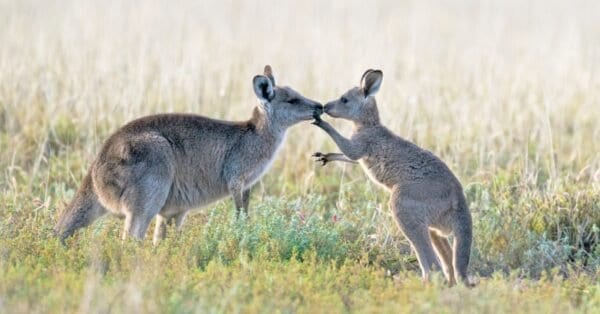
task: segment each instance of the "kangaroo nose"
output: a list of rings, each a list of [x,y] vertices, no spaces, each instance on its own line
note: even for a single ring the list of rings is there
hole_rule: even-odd
[[[319,120],[321,115],[323,114],[323,107],[320,103],[316,103],[315,107],[314,108],[313,114],[313,118]]]
[[[323,107],[320,103],[316,103],[315,108],[315,110],[314,108],[316,114],[321,115],[323,112]]]

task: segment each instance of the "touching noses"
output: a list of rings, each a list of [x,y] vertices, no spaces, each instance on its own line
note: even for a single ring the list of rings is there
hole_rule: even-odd
[[[320,116],[324,112],[322,104],[318,103],[315,103],[314,112],[314,114]]]

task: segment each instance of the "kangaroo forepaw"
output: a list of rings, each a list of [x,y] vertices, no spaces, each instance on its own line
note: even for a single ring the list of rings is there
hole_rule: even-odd
[[[316,124],[317,124],[321,122],[322,120],[319,113],[315,111],[315,113],[313,113],[313,115],[314,121],[311,123]]]
[[[324,154],[320,152],[317,152],[313,154],[312,157],[315,157],[315,161],[317,162],[321,162],[323,167],[324,166],[325,166],[329,160],[327,155],[329,154]]]
[[[331,125],[327,122],[326,121],[321,119],[322,118],[318,116],[314,116],[315,120],[311,122],[312,124],[317,126],[322,129],[326,131],[330,129],[331,129]]]

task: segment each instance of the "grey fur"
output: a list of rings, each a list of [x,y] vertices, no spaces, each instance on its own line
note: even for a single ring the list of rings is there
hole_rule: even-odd
[[[275,87],[271,69],[267,65],[264,75],[256,75],[252,81],[255,92],[261,103],[255,108],[251,119],[241,122],[222,121],[191,114],[161,114],[144,117],[133,121],[122,127],[107,139],[71,204],[62,213],[54,230],[63,241],[78,229],[86,226],[105,213],[110,212],[125,219],[123,239],[128,235],[142,240],[153,217],[158,216],[154,237],[155,243],[164,237],[167,223],[174,222],[179,229],[189,210],[203,206],[229,195],[233,197],[238,214],[242,209],[247,213],[251,187],[268,169],[285,137],[286,130],[294,124],[317,117],[322,113],[322,105],[301,95],[289,87]]]
[[[461,184],[444,162],[430,152],[394,134],[380,123],[379,115],[374,95],[380,87],[383,77],[382,71],[376,70],[367,70],[361,79],[361,87],[352,88],[338,99],[327,103],[323,109],[328,115],[349,120],[354,123],[354,130],[350,139],[343,137],[328,123],[318,118],[313,123],[327,132],[348,159],[358,161],[371,179],[392,193],[389,204],[398,225],[410,242],[418,257],[423,277],[427,279],[431,270],[435,268],[443,270],[449,283],[454,285],[456,273],[465,284],[469,285],[467,275],[472,237],[472,222]],[[349,161],[338,154],[328,154],[316,153],[317,160],[325,164],[330,161]],[[454,234],[454,248],[450,247],[447,238]]]

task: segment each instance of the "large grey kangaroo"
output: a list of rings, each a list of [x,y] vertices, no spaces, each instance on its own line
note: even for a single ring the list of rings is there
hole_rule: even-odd
[[[254,91],[260,102],[249,120],[241,122],[222,121],[191,114],[163,114],[147,116],[133,121],[120,128],[105,142],[71,203],[59,217],[55,230],[63,242],[78,229],[87,226],[108,211],[125,219],[123,239],[129,236],[142,240],[153,217],[157,216],[154,244],[165,236],[166,224],[174,222],[179,230],[189,209],[203,206],[229,195],[233,198],[238,215],[241,209],[248,212],[250,189],[268,169],[284,139],[287,129],[294,124],[317,117],[322,113],[322,105],[301,95],[289,87],[276,87],[270,66],[265,66],[264,75],[258,75],[253,78]]]
[[[343,153],[316,153],[312,155],[325,165],[329,161],[359,162],[371,179],[391,192],[389,204],[398,225],[416,252],[423,276],[427,280],[433,267],[440,269],[440,261],[445,275],[450,285],[455,284],[455,272],[468,286],[467,271],[469,262],[472,237],[472,222],[461,184],[444,162],[430,152],[396,135],[380,123],[379,114],[374,96],[381,86],[383,75],[381,70],[368,70],[362,75],[360,87],[352,88],[339,98],[326,104],[323,110],[330,116],[349,120],[354,123],[354,130],[350,139],[344,138],[328,123],[317,117],[313,123],[328,133]],[[454,235],[454,244],[452,250],[446,238],[450,235]]]

